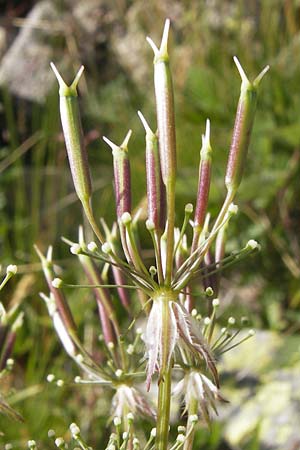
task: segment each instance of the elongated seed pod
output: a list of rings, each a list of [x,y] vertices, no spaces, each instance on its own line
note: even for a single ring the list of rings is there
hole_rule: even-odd
[[[88,164],[87,153],[84,145],[82,128],[79,110],[77,94],[77,86],[81,75],[84,69],[82,65],[74,80],[70,86],[67,86],[53,63],[50,64],[55,74],[59,84],[60,108],[60,115],[69,162],[74,185],[78,198],[84,205],[88,205],[92,192],[91,179]]]
[[[103,140],[111,147],[113,156],[114,176],[116,206],[116,208],[118,221],[120,221],[122,216],[125,212],[130,213],[131,211],[131,181],[130,164],[128,154],[128,143],[133,131],[129,130],[123,142],[120,146],[116,145],[107,138],[103,136]]]
[[[167,47],[168,36],[170,24],[168,18],[166,21],[160,48],[159,50],[150,38],[146,38],[154,51],[154,81],[156,104],[159,145],[162,175],[165,186],[172,180],[175,184],[176,170],[176,144],[175,127],[174,104],[173,86],[169,62],[169,57]]]
[[[162,232],[165,226],[165,220],[166,216],[165,205],[166,200],[165,187],[162,178],[158,146],[158,140],[157,135],[153,133],[142,114],[139,111],[138,113],[146,132],[146,169],[147,189],[148,211],[148,219],[154,224],[155,230]]]
[[[212,149],[210,143],[210,122],[211,121],[207,120],[206,125],[206,130],[205,135],[202,135],[202,147],[200,153],[201,160],[200,161],[199,169],[198,188],[196,205],[194,219],[194,227],[201,231],[203,227],[205,219],[207,208],[209,195],[211,175],[211,165],[212,157],[211,159]]]
[[[175,124],[173,87],[168,54],[167,45],[170,22],[167,18],[165,25],[160,48],[159,50],[150,38],[146,38],[154,51],[154,83],[155,91],[158,132],[160,159],[163,181],[166,187],[166,205],[167,215],[166,239],[167,245],[166,249],[165,278],[165,284],[170,285],[172,276],[173,264],[174,237],[175,217],[175,195],[176,173],[176,147]]]
[[[266,66],[256,79],[251,83],[248,79],[237,58],[233,58],[242,79],[241,90],[236,115],[235,123],[229,155],[225,179],[225,183],[227,190],[235,193],[242,179],[243,172],[252,130],[255,114],[257,102],[257,93],[259,84],[264,75],[268,70],[270,66]]]

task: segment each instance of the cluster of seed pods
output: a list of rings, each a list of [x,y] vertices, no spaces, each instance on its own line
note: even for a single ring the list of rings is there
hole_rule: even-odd
[[[249,81],[236,57],[233,58],[242,79],[240,95],[225,177],[226,194],[224,202],[212,226],[209,219],[208,207],[211,178],[212,150],[210,139],[210,121],[207,120],[200,153],[198,188],[194,213],[192,204],[186,205],[182,229],[176,229],[175,216],[176,161],[176,135],[173,87],[168,51],[169,19],[165,25],[160,47],[156,46],[151,39],[147,39],[154,52],[154,82],[157,122],[152,129],[140,111],[138,113],[146,134],[146,176],[148,208],[148,218],[145,225],[152,238],[154,262],[150,267],[146,264],[136,236],[136,224],[132,214],[130,157],[128,148],[131,132],[130,129],[121,145],[117,145],[107,138],[102,137],[112,150],[116,207],[116,223],[111,232],[103,219],[100,227],[94,217],[91,200],[92,196],[92,184],[80,118],[76,86],[83,71],[81,67],[72,84],[68,87],[52,62],[51,65],[59,83],[60,113],[70,167],[76,193],[99,242],[86,244],[81,230],[78,244],[71,243],[71,251],[78,255],[96,298],[105,341],[108,346],[117,345],[121,332],[112,305],[108,284],[104,282],[95,261],[99,260],[112,268],[119,296],[124,307],[128,310],[130,301],[126,288],[136,288],[143,308],[148,312],[148,322],[144,336],[148,361],[147,385],[149,390],[153,373],[159,371],[159,388],[157,438],[157,449],[165,449],[167,445],[169,408],[161,406],[161,398],[170,398],[171,376],[175,347],[183,342],[188,352],[205,365],[213,379],[214,387],[210,390],[219,398],[219,381],[214,356],[209,344],[213,329],[205,338],[194,323],[191,313],[196,304],[191,291],[195,280],[202,279],[206,288],[210,288],[216,295],[218,290],[218,278],[213,276],[222,265],[232,263],[232,258],[224,259],[225,231],[230,218],[236,213],[237,208],[233,201],[242,179],[256,108],[258,86],[268,67],[263,70],[253,82]],[[49,260],[40,255],[59,322],[58,330],[65,327],[73,345],[67,347],[75,357],[76,327],[65,299],[59,292],[62,282],[49,275]],[[121,349],[119,358],[114,355],[123,372],[127,370],[126,354]],[[200,378],[195,375],[204,390],[209,390],[210,382],[204,375]],[[192,241],[188,245],[186,231],[188,224],[192,224]],[[254,250],[257,246],[252,242],[243,249],[244,254]],[[214,253],[211,245],[215,242]],[[94,368],[88,367],[92,374]],[[118,239],[118,229],[121,245]]]

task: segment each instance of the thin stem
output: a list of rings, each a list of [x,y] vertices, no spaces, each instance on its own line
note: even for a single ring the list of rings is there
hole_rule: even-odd
[[[235,191],[229,190],[226,197],[220,212],[210,233],[208,237],[201,248],[201,253],[193,263],[193,258],[197,257],[198,249],[187,259],[178,272],[182,272],[184,267],[184,272],[182,277],[177,283],[174,288],[179,291],[183,289],[187,284],[201,263],[207,251],[215,238],[218,231],[224,220],[229,207],[233,199]],[[188,267],[190,262],[192,264]]]
[[[158,410],[157,427],[156,446],[156,450],[167,450],[168,446],[169,424],[170,412],[171,390],[171,375],[172,369],[170,364],[170,366],[163,375],[163,380],[162,378],[159,385],[158,402]]]
[[[188,422],[186,434],[186,441],[185,439],[183,450],[192,450],[193,446],[194,439],[195,433],[195,424],[192,422],[188,420]],[[193,416],[191,415],[196,415],[198,411],[198,402],[196,398],[192,398],[188,407],[188,417]]]
[[[105,240],[95,220],[93,212],[91,206],[88,202],[83,202],[82,205],[87,218],[94,232],[101,244],[102,244],[106,241]]]

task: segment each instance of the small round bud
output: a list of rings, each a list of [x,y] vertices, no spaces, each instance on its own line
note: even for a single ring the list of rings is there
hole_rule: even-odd
[[[77,383],[77,384],[81,382],[81,377],[80,376],[76,376],[74,379],[74,382]]]
[[[122,436],[123,440],[127,440],[129,435],[130,434],[126,431],[122,433]]]
[[[189,416],[189,421],[192,423],[197,423],[198,421],[198,416],[195,414]]]
[[[193,212],[193,205],[190,203],[189,203],[185,205],[185,213],[190,214]]]
[[[254,329],[250,329],[248,332],[249,337],[250,336],[254,336],[255,334],[255,330]]]
[[[149,268],[149,272],[151,276],[155,276],[157,274],[157,270],[155,266],[150,266]]]
[[[146,221],[146,227],[148,231],[154,231],[155,229],[155,225],[153,221],[149,219],[147,220]]]
[[[62,379],[58,379],[60,380],[57,380],[56,384],[58,387],[62,387],[64,385],[64,381]]]
[[[34,440],[29,440],[28,443],[28,447],[29,449],[33,449],[36,448],[36,441]]]
[[[55,445],[58,447],[60,447],[64,446],[65,442],[63,438],[61,437],[59,437],[55,439]]]
[[[132,218],[130,213],[128,212],[124,212],[121,217],[121,221],[125,226],[131,223],[132,222]]]
[[[70,428],[70,433],[71,431],[72,436],[78,436],[80,433],[80,429],[77,425],[76,423],[72,423],[69,428]]]
[[[115,426],[117,427],[121,425],[122,422],[120,417],[115,417],[113,421]]]
[[[227,330],[227,329],[228,328],[224,327],[222,328],[221,329],[221,334],[225,334]]]
[[[185,435],[183,434],[178,434],[178,436],[176,438],[176,442],[183,443],[184,443],[185,439]]]
[[[228,319],[228,323],[229,325],[233,325],[237,322],[236,321],[234,317],[229,317]]]
[[[178,433],[181,434],[185,434],[186,430],[186,427],[181,425],[182,426],[178,426],[177,429]]]
[[[141,328],[140,327],[136,329],[136,334],[141,335],[143,334],[143,332]]]
[[[220,304],[220,302],[218,298],[215,298],[214,300],[213,298],[212,305],[214,308],[218,308]]]
[[[130,355],[132,355],[134,352],[134,346],[131,344],[130,344],[127,349],[127,353]]]
[[[77,354],[75,358],[76,362],[80,364],[82,363],[84,359],[83,355],[79,353],[80,354]]]
[[[4,447],[4,450],[12,450],[13,449],[13,445],[10,443],[6,443]]]
[[[70,252],[73,254],[77,255],[81,253],[82,252],[82,248],[81,248],[80,244],[76,243],[77,244],[73,244],[70,248]]]
[[[119,378],[123,375],[123,370],[119,369],[117,369],[115,373],[116,377]]]
[[[129,422],[133,422],[134,418],[134,417],[133,413],[128,413],[127,415],[127,419]]]
[[[92,242],[88,243],[87,247],[90,252],[94,252],[97,251],[98,247],[96,243],[94,241],[90,241]]]
[[[156,437],[157,433],[157,429],[156,428],[152,428],[151,433],[150,431],[150,436],[154,438]]]
[[[228,214],[232,215],[236,215],[238,212],[238,206],[235,204],[231,203],[229,206],[228,210]]]
[[[48,438],[50,438],[50,439],[55,437],[55,431],[53,429],[49,429],[47,435],[48,433]]]
[[[205,293],[207,296],[211,297],[214,293],[213,288],[212,290],[212,286],[211,288],[210,286],[206,288]]]
[[[52,282],[52,286],[55,288],[60,289],[62,287],[63,283],[62,279],[58,278],[54,278]]]
[[[12,370],[12,369],[14,365],[14,359],[12,358],[8,358],[6,362],[6,367],[8,370]]]
[[[191,313],[192,317],[196,317],[198,313],[197,309],[193,308],[195,309],[192,309]]]
[[[197,314],[196,316],[196,320],[199,321],[203,320],[202,319],[202,315],[201,314]]]
[[[110,243],[106,242],[102,245],[102,247],[101,248],[103,253],[108,254],[112,252],[112,247]]]
[[[211,322],[211,321],[210,317],[205,317],[204,320],[204,325],[206,325],[206,326],[210,324]]]
[[[115,346],[114,342],[111,341],[107,343],[107,346],[109,350],[113,350],[115,347]]]
[[[18,270],[16,265],[11,264],[7,266],[6,270],[6,274],[9,275],[13,276],[14,275],[17,273],[17,269]]]
[[[52,382],[55,380],[55,375],[53,374],[48,374],[46,378],[47,382],[51,383]]]
[[[248,241],[246,245],[246,248],[252,250],[259,249],[260,247],[259,243],[255,240],[252,239]]]
[[[133,440],[133,445],[139,445],[139,443],[140,443],[138,438],[135,437]]]

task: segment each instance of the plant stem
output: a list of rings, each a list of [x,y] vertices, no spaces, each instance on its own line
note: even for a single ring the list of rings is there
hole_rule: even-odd
[[[168,445],[169,423],[170,412],[171,390],[171,374],[172,370],[171,366],[164,372],[163,378],[160,382],[159,386],[158,401],[158,408],[157,429],[156,446],[156,450],[167,450]]]
[[[183,450],[192,450],[193,446],[194,439],[195,433],[195,425],[189,421],[188,422],[188,427],[187,425],[186,435],[187,437],[184,444]],[[188,418],[192,415],[197,414],[198,410],[198,404],[197,399],[193,398],[192,398],[188,408]]]

